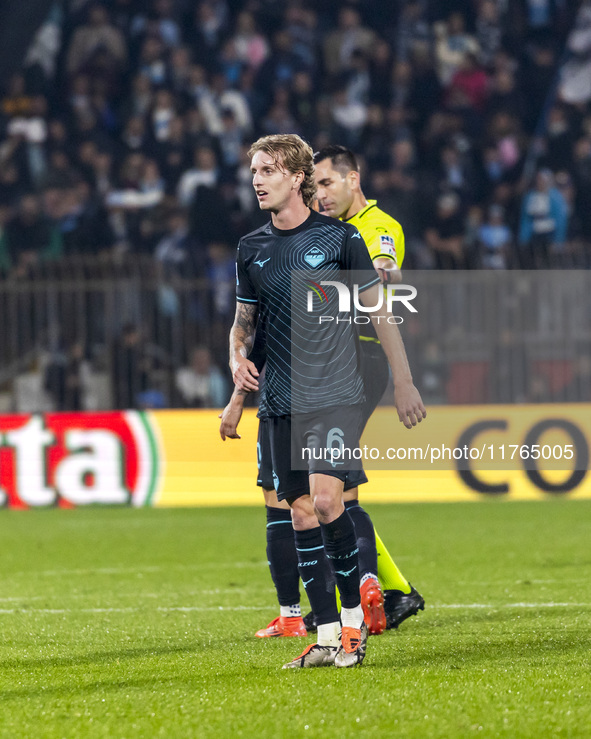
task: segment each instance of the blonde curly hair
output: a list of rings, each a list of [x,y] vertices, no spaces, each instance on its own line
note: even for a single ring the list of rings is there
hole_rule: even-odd
[[[304,204],[309,207],[313,206],[317,189],[314,177],[314,170],[313,151],[309,144],[296,134],[278,134],[263,136],[253,143],[247,154],[251,160],[255,153],[262,151],[274,158],[275,162],[279,164],[292,174],[303,172],[304,176],[300,189]]]

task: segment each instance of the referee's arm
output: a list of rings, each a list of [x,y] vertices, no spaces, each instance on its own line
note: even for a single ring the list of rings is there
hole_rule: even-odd
[[[383,284],[401,284],[402,276],[397,256],[401,255],[400,265],[404,256],[405,238],[401,225],[397,224],[390,229],[381,228],[373,233],[368,234],[366,244],[375,269]]]
[[[391,368],[395,387],[395,403],[400,420],[407,428],[411,428],[422,421],[426,416],[426,411],[419,393],[414,385],[402,338],[396,323],[388,323],[389,314],[387,308],[386,301],[382,301],[381,307],[371,314],[374,327]],[[359,296],[362,303],[366,306],[371,308],[379,303],[379,296],[378,291],[381,287],[377,284],[365,290]]]
[[[400,284],[402,281],[402,274],[395,260],[389,256],[379,256],[372,260],[375,269],[383,284]]]

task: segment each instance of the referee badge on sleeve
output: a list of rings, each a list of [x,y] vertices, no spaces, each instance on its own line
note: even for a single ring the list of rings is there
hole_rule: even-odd
[[[389,235],[380,235],[380,249],[382,253],[391,255],[396,260],[396,254],[395,243],[393,237]]]

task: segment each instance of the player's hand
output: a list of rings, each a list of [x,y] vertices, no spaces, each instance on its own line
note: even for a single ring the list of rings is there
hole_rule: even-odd
[[[237,357],[232,364],[232,374],[234,383],[237,389],[249,392],[256,392],[259,388],[258,378],[259,373],[254,363],[243,357]]]
[[[224,441],[228,438],[233,439],[240,439],[241,437],[237,432],[237,428],[241,419],[243,408],[242,403],[238,403],[231,400],[220,415],[218,416],[221,420],[219,432],[222,440]]]
[[[396,386],[394,396],[395,405],[398,412],[399,419],[406,427],[410,429],[425,418],[427,414],[420,395],[414,384],[410,383],[399,386]]]

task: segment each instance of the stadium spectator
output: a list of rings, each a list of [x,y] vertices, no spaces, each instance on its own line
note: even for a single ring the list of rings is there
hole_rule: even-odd
[[[309,71],[299,71],[294,76],[289,108],[294,119],[301,128],[302,134],[305,138],[309,140],[313,139],[318,126],[317,119],[315,83]]]
[[[522,208],[519,233],[519,251],[522,269],[549,268],[551,251],[560,251],[564,245],[568,227],[568,211],[564,197],[555,186],[552,173],[546,169],[541,169],[536,176],[534,186],[526,194]]]
[[[215,152],[209,147],[201,146],[196,149],[194,153],[194,168],[186,171],[182,176],[179,181],[177,194],[180,204],[186,207],[190,205],[194,199],[196,190],[200,187],[213,188],[217,185],[219,174]]]
[[[330,108],[332,119],[332,133],[331,138],[338,141],[342,141],[347,148],[358,148],[363,131],[368,119],[368,106],[360,100],[353,100],[348,97],[346,89],[341,88],[332,96]]]
[[[176,116],[171,119],[169,126],[169,131],[167,139],[158,143],[154,148],[154,153],[166,185],[166,191],[169,195],[174,193],[179,179],[187,168],[189,147],[185,123],[185,119],[181,116]]]
[[[488,77],[483,68],[479,65],[477,56],[473,53],[466,53],[457,70],[454,74],[446,91],[445,102],[448,107],[460,109],[469,108],[478,113],[483,111],[488,93]]]
[[[555,184],[558,191],[562,196],[565,203],[568,221],[564,247],[554,250],[551,256],[551,267],[571,268],[578,264],[583,264],[585,260],[585,253],[582,247],[584,236],[584,222],[576,208],[577,195],[576,188],[573,178],[567,170],[558,170],[555,175]]]
[[[429,50],[432,42],[432,31],[426,16],[426,4],[420,0],[410,0],[402,4],[395,40],[394,48],[399,59],[407,61],[416,54],[418,50]]]
[[[82,179],[72,181],[70,186],[57,191],[58,205],[59,209],[57,213],[56,224],[59,230],[63,247],[63,253],[67,255],[83,255],[92,256],[107,252],[112,248],[115,239],[103,206],[99,199],[92,197],[89,183]]]
[[[192,278],[202,275],[205,268],[205,253],[201,246],[190,234],[187,213],[182,209],[175,209],[169,213],[167,220],[167,226],[165,234],[157,244],[154,254],[157,264],[160,278],[166,282],[172,282],[176,279],[183,277]]]
[[[207,272],[211,287],[214,312],[217,317],[227,321],[232,317],[234,306],[233,302],[235,282],[235,256],[234,251],[227,243],[219,242],[210,242],[207,247]]]
[[[141,46],[140,56],[138,68],[138,72],[149,79],[151,84],[155,86],[163,85],[166,81],[166,75],[167,71],[166,62],[166,49],[165,45],[160,38],[152,36],[148,36],[144,41]]]
[[[85,357],[84,346],[80,343],[75,343],[69,349],[67,353],[56,352],[51,356],[44,373],[44,388],[52,399],[55,410],[81,411],[92,407],[92,367]]]
[[[269,46],[265,37],[258,31],[253,14],[247,11],[243,11],[239,13],[236,22],[236,31],[233,37],[234,44],[237,56],[243,64],[248,66],[256,70],[265,60],[269,53]]]
[[[577,26],[568,40],[568,48],[571,53],[570,57],[565,64],[562,72],[559,90],[560,99],[567,103],[576,105],[587,104],[591,101],[591,6],[583,4]]]
[[[420,46],[414,49],[412,60],[413,76],[411,81],[407,103],[408,116],[416,135],[423,133],[427,120],[438,106],[441,98],[442,88],[436,73],[431,55],[428,48],[424,46]]]
[[[443,86],[447,87],[452,80],[454,75],[460,68],[466,57],[470,53],[477,55],[479,51],[478,43],[474,37],[465,31],[465,16],[460,12],[453,12],[445,22],[439,22],[435,24],[434,29],[436,38],[435,47],[436,65],[439,78]]]
[[[150,372],[152,368],[152,363],[144,337],[140,328],[133,324],[125,324],[120,336],[113,343],[111,355],[112,382],[114,407],[118,409],[137,408],[141,405],[141,394],[150,389]]]
[[[169,82],[171,88],[176,95],[187,96],[191,72],[192,52],[188,46],[184,45],[170,50],[167,71],[167,75]]]
[[[204,0],[197,5],[194,15],[193,24],[188,30],[187,39],[196,53],[197,61],[207,66],[211,66],[226,29],[229,17],[229,11],[226,0]]]
[[[300,57],[293,51],[292,38],[286,30],[280,30],[273,35],[272,52],[258,70],[256,78],[256,86],[265,96],[268,105],[277,86],[290,85],[297,72],[306,70],[306,68]]]
[[[547,117],[547,122],[545,140],[545,152],[541,160],[544,166],[555,172],[563,167],[565,162],[569,161],[571,157],[575,139],[575,128],[570,120],[566,108],[560,105],[555,105],[550,110]]]
[[[33,96],[27,93],[25,78],[23,74],[15,74],[9,79],[6,92],[0,99],[0,111],[4,117],[8,120],[15,118],[27,117],[31,114],[33,106]]]
[[[41,261],[54,260],[61,256],[63,248],[62,240],[58,230],[43,215],[38,198],[33,195],[24,195],[19,202],[17,213],[6,225],[0,241],[0,265],[4,271],[9,271],[12,277],[24,278],[28,276],[33,268]]]
[[[252,118],[247,102],[244,96],[239,90],[231,88],[224,74],[220,73],[214,73],[211,78],[209,87],[199,98],[199,109],[204,120],[206,129],[211,136],[219,136],[223,129],[222,115],[226,111],[231,110],[235,117],[237,124],[244,132],[248,132],[252,127]]]
[[[209,407],[220,408],[224,406],[229,396],[229,389],[228,384],[221,371],[214,363],[209,348],[202,346],[197,346],[191,353],[191,361],[189,366],[182,367],[177,370],[175,376],[175,385],[185,407]]]
[[[167,47],[177,47],[181,39],[181,33],[179,25],[174,16],[174,0],[152,0],[148,13],[137,13],[134,17],[131,24],[131,35],[142,35],[155,34],[165,43]]]
[[[514,70],[503,66],[497,66],[495,69],[489,84],[489,94],[485,109],[485,114],[489,119],[493,117],[498,113],[506,113],[520,120],[523,120],[525,111],[525,104],[524,97],[518,87]]]
[[[502,48],[503,33],[502,22],[502,4],[494,0],[482,0],[478,5],[475,25],[476,31],[476,38],[479,48],[479,59],[485,68],[492,68],[495,56]]]
[[[450,144],[445,146],[441,149],[440,156],[440,166],[437,175],[436,187],[440,190],[451,191],[455,192],[459,195],[461,200],[465,203],[471,200],[474,187],[474,180],[471,166],[468,157],[461,155],[457,146]]]
[[[97,54],[102,53],[107,54],[109,61],[113,62],[120,71],[127,61],[127,47],[124,36],[120,30],[111,24],[106,7],[98,3],[93,4],[88,8],[87,23],[76,29],[72,37],[67,58],[67,69],[69,74],[75,74],[81,71],[85,65],[88,65]]]
[[[440,269],[459,269],[464,267],[464,236],[465,230],[463,217],[461,211],[461,204],[459,196],[453,192],[443,193],[437,200],[435,213],[430,224],[425,232],[425,240],[432,252],[436,267]]]
[[[510,264],[510,251],[512,243],[511,231],[504,219],[504,209],[499,205],[491,205],[488,211],[487,220],[477,229],[477,243],[478,255],[481,266],[485,269],[506,269]]]
[[[579,139],[574,146],[573,155],[573,174],[576,187],[576,204],[575,209],[581,221],[581,231],[585,241],[589,241],[588,235],[591,234],[591,208],[587,207],[591,200],[591,136],[584,136]]]
[[[299,132],[299,128],[296,121],[292,115],[284,92],[279,88],[276,93],[275,99],[268,111],[261,122],[261,131],[265,134],[275,134],[295,132]]]
[[[556,52],[550,42],[538,42],[526,48],[526,53],[520,66],[520,70],[523,90],[525,94],[527,102],[525,125],[529,131],[533,131],[543,108],[544,103],[553,83],[556,72]]]
[[[370,54],[377,37],[374,30],[363,25],[359,11],[351,6],[346,6],[340,10],[338,18],[338,27],[327,36],[324,42],[324,60],[327,73],[333,77],[346,70],[350,65],[353,54],[358,51]]]
[[[287,8],[285,14],[285,26],[291,41],[293,52],[300,58],[306,69],[310,70],[315,66],[318,52],[319,36],[318,15],[313,7],[304,7],[297,3],[291,2]]]
[[[168,140],[170,133],[170,124],[172,120],[178,113],[175,98],[170,90],[161,89],[156,92],[153,106],[150,117],[151,119],[151,134],[157,142],[162,142]]]

